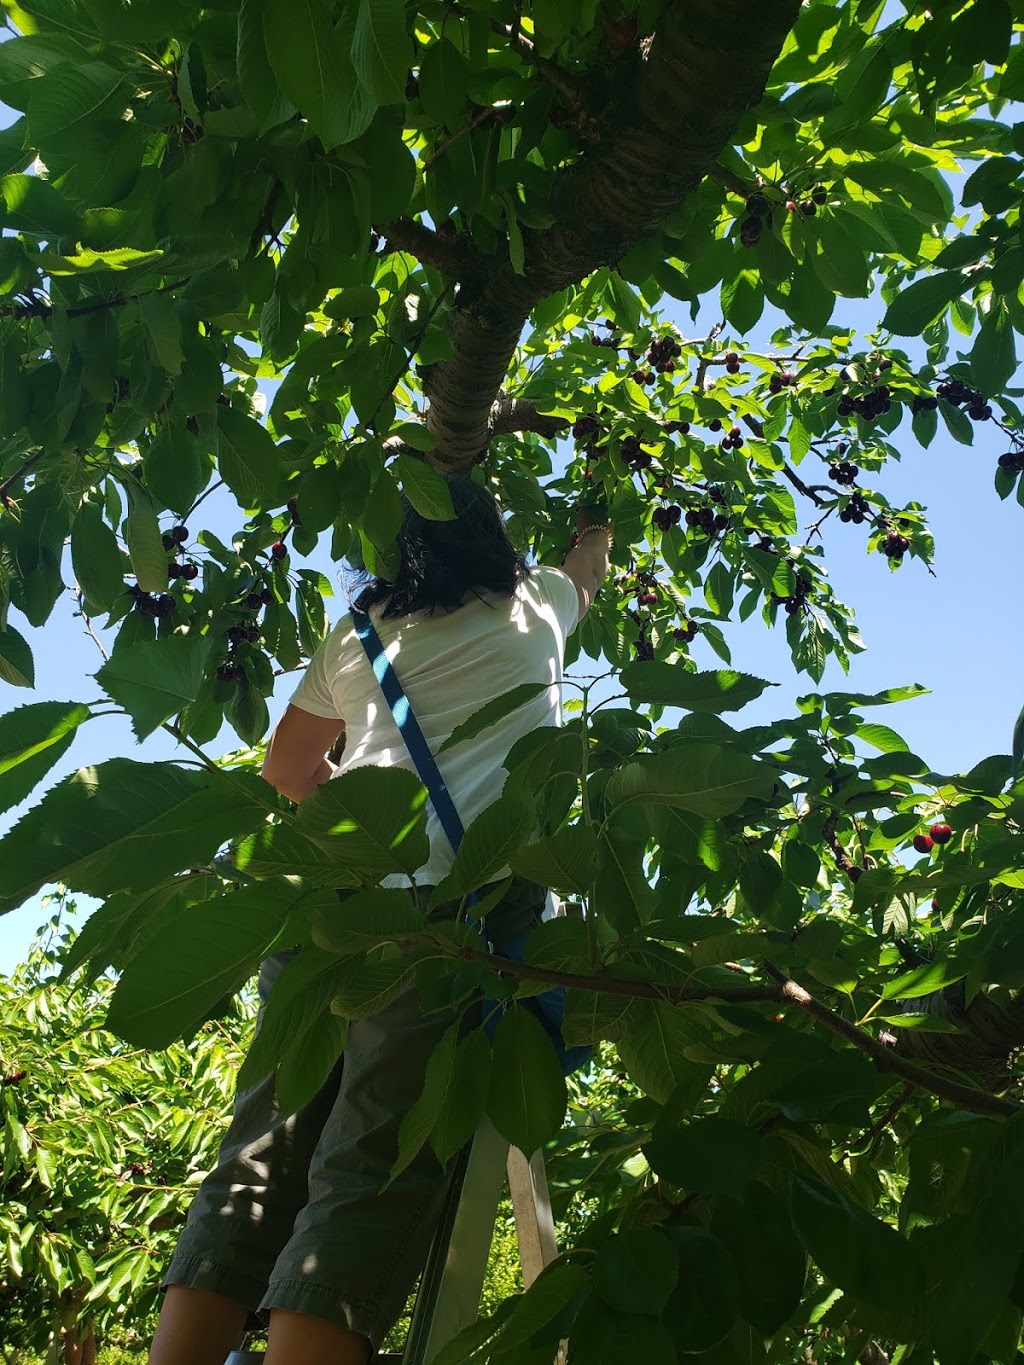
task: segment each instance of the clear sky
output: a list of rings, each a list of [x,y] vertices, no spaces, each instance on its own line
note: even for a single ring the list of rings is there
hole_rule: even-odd
[[[878,485],[895,505],[914,498],[927,506],[936,542],[935,577],[910,558],[893,574],[882,554],[865,555],[868,526],[842,525],[833,517],[824,526],[827,562],[836,595],[855,609],[868,652],[853,656],[848,678],[831,657],[820,689],[792,668],[782,626],[768,632],[756,612],[749,621],[725,627],[735,667],[778,683],[741,714],[747,724],[790,713],[795,697],[810,690],[847,689],[867,691],[919,681],[932,694],[890,709],[883,719],[906,738],[912,749],[939,771],[962,771],[989,754],[1009,751],[1014,721],[1023,703],[1020,589],[1024,567],[1024,512],[1013,497],[1001,503],[992,487],[995,462],[1005,443],[992,425],[978,426],[973,449],[956,445],[942,426],[929,451],[918,448],[906,420],[894,439],[904,458],[884,471]],[[66,596],[42,631],[25,629],[35,654],[37,685],[33,693],[0,682],[0,711],[43,699],[90,701],[102,695],[91,675],[102,661]],[[79,766],[118,756],[155,760],[175,756],[174,740],[160,731],[138,747],[125,717],[94,720],[85,725],[49,780],[57,780]],[[44,916],[37,899],[0,920],[0,972],[9,971],[22,956]],[[241,525],[241,515],[227,491],[209,498],[193,530],[205,525],[226,539]],[[835,319],[868,331],[881,315],[881,302],[838,300]],[[327,605],[332,620],[344,610],[337,566],[327,562],[326,547],[306,561],[328,574],[340,594]],[[700,668],[720,667],[720,661],[698,637],[691,649]],[[294,685],[284,677],[270,708],[276,720]],[[766,318],[748,341],[763,350],[774,322]],[[232,731],[225,728],[210,753],[238,746]],[[802,527],[814,520],[812,507],[797,500]],[[0,833],[31,803],[0,817]],[[694,324],[681,315],[674,318],[687,336],[695,335]],[[0,126],[9,121],[0,105]]]

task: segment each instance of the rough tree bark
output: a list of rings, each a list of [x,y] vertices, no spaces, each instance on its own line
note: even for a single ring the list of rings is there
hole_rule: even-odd
[[[465,470],[488,445],[492,409],[527,317],[538,302],[602,266],[616,263],[633,245],[663,224],[696,189],[734,137],[744,115],[762,97],[771,69],[799,12],[800,0],[771,0],[757,8],[755,23],[747,0],[678,0],[667,9],[650,41],[631,45],[601,73],[605,121],[595,144],[557,175],[551,199],[557,222],[545,229],[524,230],[525,266],[520,276],[506,257],[488,258],[475,270],[459,257],[460,290],[446,321],[455,355],[430,367],[424,375],[428,425],[440,442],[430,460],[446,469]]]

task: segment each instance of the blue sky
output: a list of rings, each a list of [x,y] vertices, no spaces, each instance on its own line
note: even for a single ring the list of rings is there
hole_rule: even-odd
[[[883,718],[908,740],[910,747],[939,771],[964,770],[988,754],[1009,751],[1014,721],[1024,702],[1019,596],[1024,566],[1024,512],[1013,498],[1001,503],[993,489],[994,464],[1005,443],[994,426],[978,427],[973,449],[956,445],[942,429],[927,452],[916,446],[907,421],[894,438],[904,458],[886,469],[878,484],[894,504],[915,499],[926,505],[937,545],[933,578],[916,559],[892,574],[883,555],[865,555],[867,526],[842,525],[833,517],[824,526],[827,562],[836,595],[855,608],[868,652],[853,657],[848,678],[831,658],[820,688],[793,671],[782,627],[768,632],[756,612],[750,621],[725,628],[735,667],[778,683],[742,713],[745,724],[790,713],[797,695],[837,687],[868,691],[916,681],[931,689],[931,694],[891,709]],[[27,631],[35,653],[37,685],[33,693],[0,682],[0,711],[44,699],[91,701],[101,693],[91,675],[102,661],[67,596],[43,631]],[[87,723],[51,777],[55,780],[83,765],[121,755],[151,760],[175,757],[174,740],[159,732],[138,747],[125,717],[110,717]],[[24,954],[45,914],[37,898],[0,920],[0,972],[9,971]],[[209,498],[193,530],[204,524],[226,539],[241,525],[241,515],[227,491]],[[865,331],[877,324],[881,302],[838,300],[836,319]],[[327,607],[332,618],[345,609],[337,570],[323,549],[306,561],[326,573],[340,594]],[[691,650],[700,668],[718,667],[721,663],[698,637]],[[295,683],[284,677],[271,706],[272,720],[280,714]],[[749,340],[754,347],[764,347],[774,322],[766,317]],[[232,732],[226,729],[208,752],[238,747]],[[22,813],[29,803],[0,817],[0,832]],[[804,527],[814,519],[810,504],[797,506]],[[693,323],[679,315],[675,319],[686,335],[693,335]],[[8,121],[0,105],[0,127]]]

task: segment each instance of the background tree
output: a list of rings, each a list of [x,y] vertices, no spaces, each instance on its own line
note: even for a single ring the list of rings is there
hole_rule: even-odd
[[[547,1360],[566,1334],[578,1364],[690,1354],[716,1362],[814,1359],[1013,1360],[1020,1335],[1020,1042],[1021,748],[958,775],[939,774],[867,710],[914,697],[920,687],[806,695],[793,716],[745,729],[724,722],[768,685],[731,669],[697,673],[687,648],[698,631],[728,666],[731,617],[783,625],[796,667],[818,683],[830,653],[844,666],[863,642],[827,580],[822,526],[850,522],[895,570],[927,569],[933,551],[923,504],[891,505],[884,479],[902,425],[926,446],[942,423],[964,445],[984,432],[1002,498],[1024,488],[1013,381],[1021,320],[1020,127],[1007,114],[1024,87],[1019,27],[1006,3],[812,4],[693,0],[645,4],[228,0],[223,3],[3,0],[15,36],[0,47],[0,98],[25,115],[0,136],[4,222],[0,316],[0,668],[8,683],[32,684],[31,627],[42,628],[71,577],[82,617],[107,654],[97,682],[142,739],[163,726],[189,754],[173,764],[110,759],[55,785],[0,844],[0,904],[11,909],[53,879],[106,900],[72,947],[64,971],[119,969],[107,1023],[135,1046],[162,1047],[197,1027],[275,945],[303,941],[244,1075],[276,1068],[282,1096],[298,1102],[335,1057],[349,1019],[372,1011],[415,976],[427,1001],[568,985],[568,1036],[611,1043],[642,1098],[607,1110],[599,1188],[573,1247],[524,1299],[512,1298],[444,1358]],[[326,579],[299,562],[328,541],[332,557],[387,574],[404,493],[427,516],[450,517],[445,470],[472,471],[500,496],[520,546],[557,563],[581,493],[604,496],[618,528],[617,573],[574,640],[614,684],[585,684],[562,732],[530,735],[513,749],[505,791],[472,828],[441,895],[466,894],[508,862],[585,907],[533,936],[526,964],[495,963],[467,923],[430,930],[379,879],[424,859],[423,789],[407,772],[351,772],[293,811],[256,776],[252,748],[218,762],[206,754],[226,719],[247,746],[264,737],[276,670],[293,671],[324,635]],[[529,1015],[511,1006],[494,1041],[445,1039],[405,1131],[401,1161],[423,1142],[454,1152],[484,1112],[525,1151],[554,1138],[566,1108],[566,1088]],[[8,809],[39,785],[96,706],[48,701],[0,717],[0,799]],[[212,494],[234,495],[241,525],[229,544],[195,522]],[[879,297],[884,314],[863,342],[834,314],[839,299]],[[663,309],[717,298],[723,317],[686,339]],[[779,316],[770,351],[743,344],[768,308]],[[522,700],[512,694],[476,718],[476,731]],[[333,887],[361,889],[338,920]]]
[[[199,1178],[213,1163],[245,1042],[251,1033],[256,1009],[250,996],[189,1040],[158,1054],[117,1044],[102,1027],[114,982],[105,976],[88,989],[54,983],[62,955],[74,938],[58,910],[22,966],[0,982],[0,1157],[2,1164],[0,1223],[0,1348],[15,1362],[23,1351],[46,1352],[54,1340],[54,1357],[71,1365],[93,1365],[97,1342],[121,1341],[129,1346],[148,1325],[156,1303],[158,1278],[171,1253]]]

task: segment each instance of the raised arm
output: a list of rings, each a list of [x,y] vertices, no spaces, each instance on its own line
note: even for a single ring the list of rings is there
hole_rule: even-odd
[[[575,585],[578,593],[580,620],[585,615],[609,571],[609,557],[613,542],[613,527],[607,519],[607,508],[599,506],[582,506],[577,509],[577,543],[567,556],[562,567]]]

